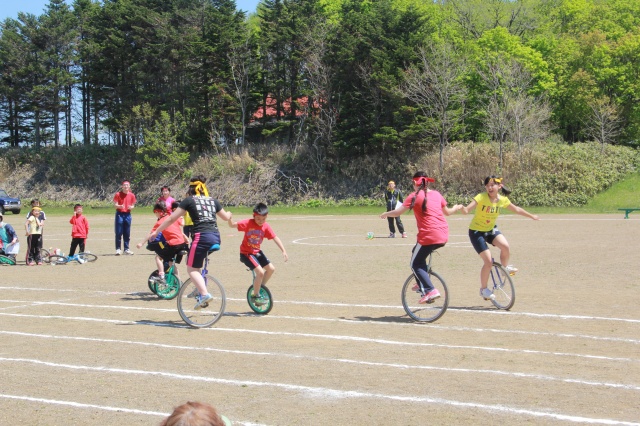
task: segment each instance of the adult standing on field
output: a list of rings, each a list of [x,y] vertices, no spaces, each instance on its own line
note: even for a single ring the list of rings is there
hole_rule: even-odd
[[[129,248],[131,225],[132,221],[131,210],[135,207],[136,199],[135,195],[130,191],[130,182],[126,181],[122,182],[121,190],[114,195],[113,201],[116,209],[115,220],[115,240],[116,256],[121,255],[122,244],[124,244],[124,254],[133,255],[133,253]]]
[[[398,204],[402,204],[403,200],[403,196],[400,190],[396,188],[396,183],[392,180],[388,182],[388,186],[385,192],[386,211],[393,211]],[[388,217],[388,222],[390,234],[389,233],[389,238],[395,238],[395,232],[394,219],[397,226],[398,230],[401,234],[403,238],[408,238],[406,233],[402,222],[400,216],[395,217]]]

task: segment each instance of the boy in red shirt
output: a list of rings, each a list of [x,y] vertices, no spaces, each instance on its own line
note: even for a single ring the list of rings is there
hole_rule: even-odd
[[[230,227],[235,227],[239,231],[244,232],[244,237],[240,247],[240,261],[256,274],[253,284],[253,292],[252,297],[256,306],[264,304],[258,297],[261,286],[266,284],[275,271],[275,267],[261,250],[261,244],[264,238],[272,239],[280,249],[283,255],[285,263],[288,259],[288,256],[282,243],[266,220],[268,213],[268,207],[263,203],[258,203],[253,210],[253,218],[234,222],[230,216],[228,223]]]
[[[89,224],[87,218],[83,214],[83,206],[80,204],[75,204],[74,209],[74,214],[69,222],[72,226],[72,230],[71,233],[72,239],[69,252],[70,257],[74,255],[77,247],[79,247],[79,253],[85,252],[85,248],[86,238],[88,237],[89,229]]]
[[[181,262],[182,256],[178,254],[180,251],[188,249],[188,238],[183,234],[180,222],[176,221],[163,230],[153,241],[149,241],[151,235],[163,222],[169,218],[167,207],[163,201],[155,203],[153,211],[157,218],[156,222],[147,236],[135,246],[140,249],[144,243],[148,242],[147,250],[148,249],[156,253],[155,259],[158,272],[157,284],[166,284],[164,263],[170,264],[176,256],[176,264]]]

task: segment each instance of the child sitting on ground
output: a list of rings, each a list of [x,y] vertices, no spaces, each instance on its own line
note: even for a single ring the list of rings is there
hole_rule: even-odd
[[[244,232],[244,237],[240,247],[240,261],[255,273],[252,298],[255,305],[260,306],[264,302],[259,298],[261,286],[266,284],[275,271],[275,267],[261,250],[261,244],[264,238],[273,239],[282,252],[285,262],[288,261],[288,256],[282,243],[266,220],[268,213],[268,207],[263,203],[258,203],[253,210],[253,218],[234,222],[230,216],[228,223],[230,227],[235,227],[239,231]]]
[[[156,203],[153,211],[157,218],[157,221],[145,239],[135,246],[140,249],[144,243],[148,242],[147,249],[156,252],[155,259],[159,276],[154,280],[159,284],[166,284],[164,263],[166,262],[170,267],[175,256],[176,263],[180,263],[182,258],[179,252],[188,249],[188,238],[183,234],[179,221],[173,223],[159,234],[153,241],[149,241],[151,235],[169,216],[165,203],[161,201]]]

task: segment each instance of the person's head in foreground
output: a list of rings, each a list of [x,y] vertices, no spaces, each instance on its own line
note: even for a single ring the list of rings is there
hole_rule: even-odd
[[[230,420],[224,416],[218,414],[214,407],[205,403],[189,401],[175,408],[172,414],[163,421],[159,426],[232,426]]]

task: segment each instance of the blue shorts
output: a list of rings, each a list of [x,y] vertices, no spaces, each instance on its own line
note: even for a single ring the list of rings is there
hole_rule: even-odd
[[[470,241],[474,248],[478,254],[489,249],[488,244],[493,244],[494,238],[501,234],[496,225],[493,230],[485,232],[469,229],[469,235]]]
[[[250,270],[254,270],[258,265],[264,268],[271,262],[261,250],[259,253],[250,255],[246,254],[240,254],[240,261],[247,266]]]
[[[187,259],[187,266],[189,266],[198,269],[204,265],[204,260],[207,256],[213,244],[220,244],[221,241],[219,233],[195,233],[193,236],[193,240],[191,244]]]

